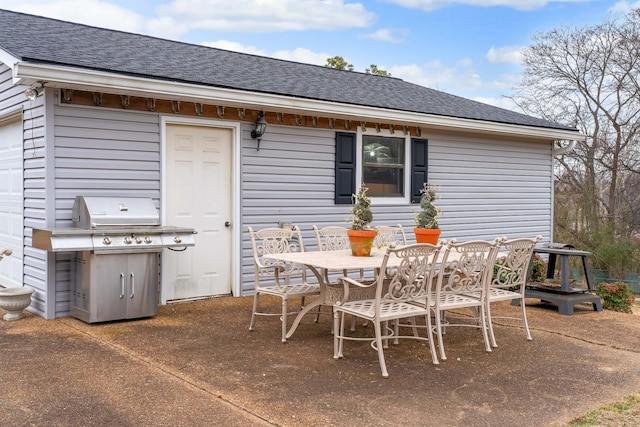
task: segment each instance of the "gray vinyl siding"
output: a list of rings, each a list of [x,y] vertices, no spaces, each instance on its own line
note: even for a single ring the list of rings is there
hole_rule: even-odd
[[[441,187],[439,205],[443,211],[440,221],[444,239],[456,238],[460,240],[487,239],[504,235],[508,237],[531,237],[540,234],[548,240],[551,234],[552,194],[552,162],[551,143],[547,143],[462,137],[458,135],[435,135],[429,138],[429,178],[431,182]]]
[[[18,108],[22,108],[23,112],[22,126],[24,139],[23,150],[24,169],[23,174],[23,195],[24,199],[23,224],[24,242],[22,263],[23,267],[23,285],[31,286],[35,290],[32,296],[32,303],[29,310],[43,317],[47,316],[46,295],[47,290],[46,269],[47,252],[31,249],[31,227],[38,225],[42,226],[46,221],[43,207],[44,201],[44,169],[45,96],[41,95],[33,102],[27,101],[24,95],[25,86],[17,86],[13,85],[11,69],[0,63],[0,115]]]
[[[429,181],[440,187],[438,206],[443,209],[440,225],[443,230],[442,238],[463,240],[480,239],[492,239],[498,236],[519,237],[542,235],[548,240],[551,232],[552,174],[551,143],[504,140],[456,135],[423,133],[422,137],[429,140]],[[311,225],[335,225],[348,226],[350,205],[334,205],[334,193],[335,131],[270,125],[259,152],[255,150],[255,141],[250,139],[248,127],[243,133],[242,178],[242,222],[243,226],[242,295],[251,294],[254,284],[253,262],[247,228],[277,227],[281,221],[291,222],[301,228],[305,247],[309,249],[317,248]],[[413,234],[414,218],[418,206],[405,203],[394,205],[376,205],[373,201],[374,225],[403,225],[409,242],[416,242]]]
[[[55,222],[52,227],[71,227],[71,210],[76,195],[141,197],[152,197],[159,206],[161,186],[160,128],[159,115],[119,110],[56,105],[54,134],[55,142],[54,156],[55,162],[54,183],[51,187],[54,195]],[[55,291],[56,317],[69,316],[70,280],[70,260],[73,254],[61,253],[55,255]]]

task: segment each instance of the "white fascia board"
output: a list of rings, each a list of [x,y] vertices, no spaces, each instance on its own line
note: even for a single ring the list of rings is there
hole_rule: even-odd
[[[31,85],[37,82],[46,82],[46,87],[52,87],[119,94],[163,99],[188,101],[252,109],[338,118],[350,120],[378,122],[386,121],[399,125],[422,126],[426,128],[457,130],[487,134],[510,135],[548,140],[574,140],[584,138],[579,132],[556,129],[500,123],[434,115],[381,108],[355,105],[272,94],[151,79],[76,68],[19,62],[14,69],[14,79],[23,84]]]
[[[3,63],[11,69],[13,70],[15,65],[20,62],[20,60],[8,52],[1,48],[0,49],[0,63]],[[15,80],[14,83],[16,83]]]

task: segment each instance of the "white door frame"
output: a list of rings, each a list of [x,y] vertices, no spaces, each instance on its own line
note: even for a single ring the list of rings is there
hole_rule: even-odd
[[[25,243],[24,230],[24,112],[22,106],[20,105],[9,109],[4,113],[0,115],[0,127],[16,125],[19,130],[19,135],[15,141],[9,141],[8,150],[11,151],[13,142],[16,147],[20,147],[20,156],[13,159],[19,161],[20,165],[20,192],[19,196],[21,200],[20,206],[13,206],[21,209],[21,221],[18,230],[11,230],[12,219],[11,212],[7,218],[8,231],[19,231],[19,242],[15,247],[11,244],[7,244],[13,251],[13,255],[5,260],[2,266],[2,271],[8,272],[3,281],[5,286],[12,287],[24,286],[24,271],[25,267],[24,262]],[[8,187],[8,193],[11,194],[12,188]],[[11,183],[11,176],[6,184]]]
[[[240,253],[242,232],[240,215],[241,197],[240,185],[241,163],[241,127],[239,122],[197,118],[168,116],[161,116],[161,208],[162,216],[161,220],[163,225],[171,225],[166,223],[166,190],[167,186],[166,165],[166,125],[190,125],[204,127],[214,127],[232,130],[232,144],[231,151],[232,155],[231,174],[231,219],[232,225],[231,248],[231,262],[230,269],[231,291],[234,296],[239,296],[241,288],[241,260]],[[162,305],[167,303],[166,297],[165,266],[161,265],[160,301]]]

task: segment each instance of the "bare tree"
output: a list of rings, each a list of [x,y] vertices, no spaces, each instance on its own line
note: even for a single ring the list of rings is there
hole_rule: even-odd
[[[602,227],[610,227],[617,234],[640,230],[635,206],[629,206],[630,201],[638,201],[638,178],[632,178],[640,173],[640,9],[618,18],[610,17],[600,24],[592,26],[555,29],[535,36],[532,45],[525,50],[523,80],[514,99],[526,112],[562,123],[575,125],[587,138],[578,142],[574,151],[558,156],[556,173],[560,189],[571,193],[559,199],[574,205],[572,222],[569,226],[596,230]]]

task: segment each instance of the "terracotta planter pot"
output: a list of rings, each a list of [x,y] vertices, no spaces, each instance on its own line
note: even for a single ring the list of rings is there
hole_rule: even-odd
[[[352,253],[355,256],[369,256],[371,251],[376,234],[376,230],[356,230],[348,229],[347,233],[349,237],[351,245]]]
[[[441,233],[441,229],[432,229],[418,228],[414,228],[414,232],[416,237],[416,243],[424,243],[437,244],[439,237]]]

